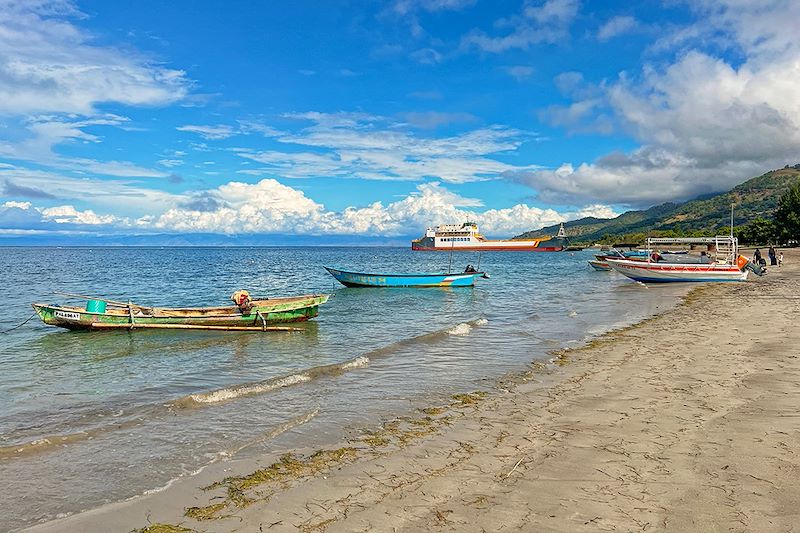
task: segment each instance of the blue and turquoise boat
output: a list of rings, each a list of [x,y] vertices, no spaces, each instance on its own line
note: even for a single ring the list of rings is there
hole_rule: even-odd
[[[374,273],[360,273],[325,267],[328,272],[341,283],[348,287],[463,287],[474,286],[476,278],[489,278],[488,273],[473,271],[458,273],[440,273],[436,274],[422,273],[396,273],[392,274]]]

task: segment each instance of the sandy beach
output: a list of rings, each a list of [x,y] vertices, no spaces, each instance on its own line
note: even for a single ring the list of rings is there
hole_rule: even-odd
[[[603,336],[587,346],[557,355],[551,365],[535,365],[529,372],[503,380],[492,393],[455,396],[447,405],[432,406],[413,417],[389,421],[381,429],[356,435],[336,449],[299,451],[287,456],[217,464],[158,493],[39,526],[36,531],[186,531],[746,531],[794,531],[800,520],[800,383],[800,265],[800,253],[789,250],[783,268],[772,267],[767,276],[746,283],[708,285],[696,288],[682,305],[635,326]]]

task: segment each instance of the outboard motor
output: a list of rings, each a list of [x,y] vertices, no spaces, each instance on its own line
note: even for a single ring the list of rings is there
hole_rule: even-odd
[[[737,259],[737,266],[742,270],[748,270],[759,276],[763,276],[766,272],[766,268],[763,266],[752,262],[752,261],[741,255],[739,255]]]

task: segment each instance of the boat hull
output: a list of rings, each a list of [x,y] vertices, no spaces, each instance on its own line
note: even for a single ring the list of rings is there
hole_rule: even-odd
[[[699,264],[654,263],[626,260],[608,259],[607,263],[614,270],[636,281],[647,283],[688,282],[714,282],[743,281],[747,280],[747,271],[742,271],[736,265]]]
[[[490,240],[480,234],[476,223],[468,221],[460,225],[446,224],[427,228],[424,236],[411,241],[412,251],[443,251],[447,252],[456,251],[532,252],[560,252],[566,250],[568,243],[563,225],[562,224],[556,237],[505,239]]]
[[[592,266],[595,270],[600,271],[611,271],[611,267],[609,266],[607,262],[598,260],[589,260],[588,262],[590,266]]]
[[[259,301],[247,313],[243,313],[236,307],[178,309],[135,307],[131,310],[125,309],[118,309],[102,313],[90,312],[78,307],[64,307],[45,304],[33,304],[34,309],[44,324],[75,330],[144,329],[201,329],[205,330],[260,331],[276,329],[275,325],[305,321],[317,316],[319,306],[328,300],[329,295],[313,295],[299,298],[281,298]]]
[[[474,286],[476,277],[486,277],[484,272],[447,274],[391,274],[359,273],[324,267],[338,281],[348,287],[404,287],[408,288],[437,287],[465,287]]]
[[[412,242],[412,250],[415,251],[447,252],[470,251],[494,251],[511,252],[515,251],[522,252],[560,252],[565,250],[564,246],[546,246],[546,247],[531,245],[522,245],[518,246],[497,244],[481,245],[473,245],[449,247],[422,246]]]

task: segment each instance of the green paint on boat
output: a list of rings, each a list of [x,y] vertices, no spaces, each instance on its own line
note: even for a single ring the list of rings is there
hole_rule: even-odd
[[[131,329],[196,329],[219,330],[266,330],[281,324],[305,321],[318,316],[319,306],[327,302],[329,295],[307,295],[303,296],[255,300],[249,309],[243,310],[235,306],[199,308],[169,308],[147,307],[134,304],[127,306],[109,306],[103,310],[94,311],[77,307],[58,306],[46,304],[33,304],[33,308],[45,324],[76,330]]]

